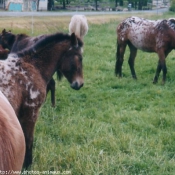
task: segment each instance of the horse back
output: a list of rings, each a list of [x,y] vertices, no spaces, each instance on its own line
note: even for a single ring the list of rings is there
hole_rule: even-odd
[[[14,111],[12,107],[5,96],[3,95],[1,91],[0,92],[0,143],[1,141],[0,148],[0,170],[5,171],[9,171],[13,174],[15,173],[12,171],[21,171],[24,159],[25,151],[25,141],[22,129],[20,124]]]
[[[117,28],[117,39],[119,44],[126,43],[124,44],[128,44],[129,41],[133,45],[138,49],[149,52],[157,52],[158,49],[164,48],[172,43],[172,38],[175,39],[175,30],[172,29],[174,28],[169,25],[170,21],[166,20],[150,20],[142,18],[136,17],[131,17],[126,19],[119,24]],[[174,22],[171,22],[171,25],[174,26]]]

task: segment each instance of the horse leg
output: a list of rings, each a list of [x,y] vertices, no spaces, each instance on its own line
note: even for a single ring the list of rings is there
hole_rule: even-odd
[[[49,82],[47,86],[47,95],[50,90],[51,92],[51,99],[52,107],[55,107],[55,82],[53,78],[49,81]]]
[[[25,157],[23,167],[27,169],[29,168],[29,167],[32,163],[32,155],[33,141],[34,133],[34,129],[38,114],[38,108],[34,110],[31,108],[25,108],[22,112],[22,117],[20,121],[24,134],[25,137],[26,149]]]
[[[26,147],[26,151],[25,156],[23,167],[27,169],[28,169],[28,168],[32,163],[32,156],[33,140],[34,129],[35,123],[32,121],[26,121],[28,122],[24,122],[22,126],[25,138]]]
[[[159,59],[158,63],[155,76],[153,80],[154,85],[156,83],[157,83],[159,75],[161,71],[161,64]]]
[[[137,78],[134,67],[135,58],[137,54],[137,48],[133,45],[130,43],[128,45],[130,50],[130,54],[129,58],[128,63],[129,64],[132,76],[134,79],[138,79]]]
[[[117,44],[117,48],[116,57],[115,72],[116,76],[119,75],[119,77],[122,77],[122,65],[124,60],[123,57],[124,59],[124,54],[126,47],[126,43],[122,43],[122,45],[118,43]]]
[[[163,71],[162,85],[163,84],[164,84],[166,80],[167,69],[165,61],[165,53],[163,51],[159,51],[158,53],[159,59],[156,72],[153,82],[154,84],[157,83],[161,70]]]

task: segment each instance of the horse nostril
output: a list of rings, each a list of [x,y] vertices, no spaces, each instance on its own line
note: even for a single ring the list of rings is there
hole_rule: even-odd
[[[74,82],[71,84],[71,88],[76,89],[74,90],[79,90],[82,86],[83,88],[84,83],[79,84],[78,82]]]

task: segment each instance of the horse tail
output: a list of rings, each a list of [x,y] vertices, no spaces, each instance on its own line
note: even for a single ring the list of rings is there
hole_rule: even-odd
[[[118,73],[117,68],[118,67],[117,64],[117,60],[119,59],[120,55],[120,46],[118,42],[118,39],[117,41],[117,47],[116,58],[115,71],[115,73],[116,77]]]

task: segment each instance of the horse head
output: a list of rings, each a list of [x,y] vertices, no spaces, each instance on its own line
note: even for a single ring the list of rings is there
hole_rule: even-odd
[[[83,41],[82,43],[81,39],[77,38],[75,34],[71,34],[71,42],[70,46],[68,50],[64,55],[61,60],[62,60],[62,63],[60,69],[59,69],[64,76],[66,77],[70,84],[71,88],[78,90],[82,87],[84,83],[83,79],[82,62],[82,51]]]
[[[38,40],[37,42],[30,47],[26,48],[25,49],[18,52],[18,56],[24,58],[26,62],[31,62],[41,71],[42,75],[47,83],[49,83],[48,82],[56,71],[59,79],[64,75],[70,84],[70,85],[73,89],[78,90],[82,87],[84,83],[83,81],[82,60],[82,51],[83,43],[81,39],[77,38],[75,34],[68,35],[68,34],[57,33],[52,35],[47,35]],[[48,71],[43,72],[46,68]]]
[[[8,31],[5,30],[7,29],[3,29],[1,35],[0,36],[1,44],[3,48],[7,48],[7,49],[11,50],[12,47],[15,40],[15,35],[13,33],[12,34],[10,30]]]

